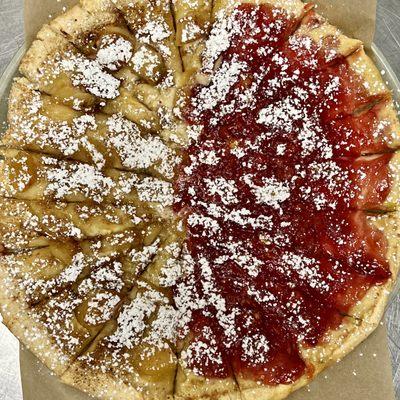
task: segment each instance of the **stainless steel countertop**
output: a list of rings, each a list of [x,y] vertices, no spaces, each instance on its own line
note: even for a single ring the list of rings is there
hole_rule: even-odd
[[[400,0],[378,0],[377,32],[375,42],[385,55],[398,77],[400,77]],[[13,56],[23,43],[23,21],[22,8],[23,0],[0,0],[0,76]],[[18,344],[15,338],[0,323],[0,400],[21,400],[22,396],[20,386],[18,356]],[[396,391],[396,399],[400,400],[400,293],[398,293],[388,309],[386,317],[389,334],[389,344],[393,365],[394,380]]]

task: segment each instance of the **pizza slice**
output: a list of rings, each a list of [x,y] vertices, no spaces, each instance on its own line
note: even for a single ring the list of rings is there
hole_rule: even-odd
[[[169,298],[143,280],[139,280],[136,286],[125,303],[116,319],[108,324],[88,348],[65,373],[62,377],[63,381],[99,397],[110,397],[121,399],[127,396],[140,397],[152,399],[167,399],[172,398],[176,365],[176,358],[170,344],[171,338],[171,327],[174,323],[175,313]]]
[[[21,64],[21,73],[30,80],[37,89],[52,96],[58,101],[75,109],[88,111],[98,108],[108,114],[114,114],[120,112],[147,130],[157,130],[159,126],[159,120],[157,115],[137,99],[125,88],[121,86],[121,81],[108,72],[104,66],[96,59],[91,59],[85,56],[60,33],[47,26],[38,33],[37,39],[29,50]]]
[[[113,99],[119,96],[120,82],[102,68],[99,64],[85,57],[62,36],[58,34],[48,26],[43,26],[32,46],[25,56],[20,66],[21,73],[26,77],[41,91],[53,96],[62,103],[78,109],[91,109],[99,103],[99,99]]]
[[[180,256],[183,237],[182,228],[177,224],[163,230],[150,247],[141,251],[131,252],[129,257],[135,262],[142,262],[150,257],[151,261],[143,270],[135,286],[115,319],[107,324],[91,345],[77,359],[62,377],[63,381],[97,396],[114,396],[118,398],[129,395],[140,395],[156,399],[171,398],[174,392],[177,363],[176,358],[176,344],[177,328],[179,317],[177,309],[173,306],[171,288],[172,284],[180,275]]]
[[[50,241],[66,239],[83,240],[91,238],[104,236],[134,228],[142,228],[149,219],[146,214],[139,214],[134,206],[126,205],[118,208],[111,205],[97,205],[81,203],[71,203],[40,201],[28,201],[9,198],[0,198],[0,206],[3,212],[0,224],[1,245],[5,251],[14,251],[26,248],[35,248],[48,245]]]
[[[108,116],[104,114],[86,114],[57,103],[52,97],[43,94],[33,89],[29,82],[23,78],[14,82],[10,96],[9,119],[9,128],[2,139],[3,144],[8,147],[44,153],[59,157],[63,157],[96,165],[99,169],[109,167],[139,172],[144,172],[166,179],[173,179],[174,171],[180,160],[177,152],[172,149],[156,134],[145,131],[135,123],[124,118],[119,114]]]
[[[121,299],[118,292],[123,283],[120,275],[122,271],[120,263],[109,258],[105,259],[103,263],[93,263],[97,267],[92,273],[110,277],[110,282],[98,281],[94,285],[90,278],[86,278],[72,290],[61,291],[52,297],[33,306],[26,302],[25,291],[21,289],[7,270],[11,264],[18,267],[19,261],[13,264],[13,259],[18,256],[7,256],[2,258],[1,278],[2,294],[2,313],[5,323],[14,333],[32,351],[51,369],[60,374],[65,371],[73,360],[90,342],[96,336],[104,322],[112,316]]]
[[[60,160],[48,156],[10,149],[2,152],[4,158],[1,162],[1,177],[0,192],[3,197],[25,200],[57,200],[71,202],[88,202],[114,204],[131,204],[136,207],[138,211],[146,213],[149,206],[156,214],[168,216],[168,208],[172,205],[172,184],[149,176],[145,176],[113,169],[108,169],[101,171],[90,165],[71,161]]]
[[[337,327],[330,330],[320,338],[316,346],[310,346],[300,342],[300,354],[308,372],[292,383],[288,384],[281,384],[268,387],[262,380],[256,382],[252,381],[251,372],[247,377],[241,368],[235,374],[244,399],[252,399],[256,396],[265,399],[269,399],[273,396],[277,398],[284,398],[297,389],[305,385],[316,375],[327,367],[343,358],[367,337],[376,328],[380,321],[384,310],[383,302],[377,300],[385,297],[382,292],[388,292],[396,278],[398,270],[398,246],[399,226],[398,213],[382,215],[370,217],[371,223],[383,232],[387,241],[386,255],[390,265],[392,276],[387,283],[370,288],[368,294],[353,305],[349,311],[341,315],[341,321]],[[257,356],[251,362],[257,365],[256,361],[263,349],[268,364],[268,354],[270,346],[262,346],[261,338],[257,336],[257,341],[253,343],[249,340],[245,347],[249,355]],[[351,296],[350,292],[345,296]],[[266,371],[272,371],[269,367]],[[259,350],[254,353],[255,349]]]
[[[130,230],[102,238],[79,242],[70,241],[52,242],[46,247],[19,253],[2,254],[1,260],[2,314],[6,323],[14,332],[47,366],[61,374],[98,334],[105,324],[110,320],[139,277],[156,256],[162,228],[160,224],[150,224],[144,229]]]

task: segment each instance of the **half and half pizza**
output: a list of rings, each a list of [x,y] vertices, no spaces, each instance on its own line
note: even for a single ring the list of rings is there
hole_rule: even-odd
[[[314,7],[299,0],[85,0],[42,27],[20,66],[21,77],[14,80],[9,101],[8,128],[1,141],[0,182],[1,221],[0,298],[2,316],[9,329],[64,382],[102,399],[180,400],[199,399],[281,400],[310,381],[327,366],[339,360],[366,338],[379,323],[398,271],[399,205],[400,126],[390,90],[358,40],[350,39],[316,13]]]

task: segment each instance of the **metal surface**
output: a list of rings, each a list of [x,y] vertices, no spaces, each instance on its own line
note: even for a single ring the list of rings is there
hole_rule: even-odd
[[[393,76],[388,71],[386,76],[389,84],[393,87],[395,76],[400,77],[400,0],[378,0],[377,34],[375,40],[375,44],[382,52],[392,69]],[[23,44],[23,23],[22,8],[23,0],[0,0],[0,75],[5,71],[11,60]],[[18,356],[18,342],[8,331],[4,326],[0,324],[0,400],[22,400],[20,384]],[[400,400],[400,293],[396,293],[387,310],[386,318],[389,334],[389,344],[393,365],[394,382],[396,391],[396,399]],[[395,96],[400,99],[400,89]],[[6,82],[0,82],[1,87]],[[2,98],[1,102],[7,100]]]
[[[396,75],[400,78],[400,0],[378,0],[377,31],[375,39],[375,43],[381,50],[392,67]],[[396,393],[396,399],[400,400],[400,293],[398,292],[395,296],[387,311],[386,319],[389,335],[389,347],[392,358],[393,370],[393,375]]]

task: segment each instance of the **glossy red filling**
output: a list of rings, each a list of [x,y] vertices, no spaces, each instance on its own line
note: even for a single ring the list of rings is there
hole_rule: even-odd
[[[379,121],[380,99],[369,95],[360,77],[355,74],[346,59],[330,51],[335,43],[327,39],[321,48],[301,37],[291,36],[299,23],[283,13],[264,6],[243,5],[236,11],[235,22],[241,29],[221,56],[219,70],[236,66],[241,70],[235,80],[213,92],[212,85],[195,87],[185,116],[190,124],[202,126],[200,137],[189,146],[176,186],[177,200],[175,210],[186,217],[188,252],[194,262],[191,285],[204,300],[204,306],[194,309],[189,323],[194,345],[211,351],[200,352],[188,361],[188,365],[204,376],[224,378],[236,374],[268,384],[292,383],[308,369],[300,355],[299,345],[316,346],[328,330],[338,327],[344,315],[372,286],[384,283],[390,277],[385,237],[369,221],[367,210],[380,210],[391,188],[388,166],[392,157],[391,153],[356,158],[362,154],[388,151],[387,145],[375,136]],[[313,24],[314,15],[310,13],[302,24]]]

